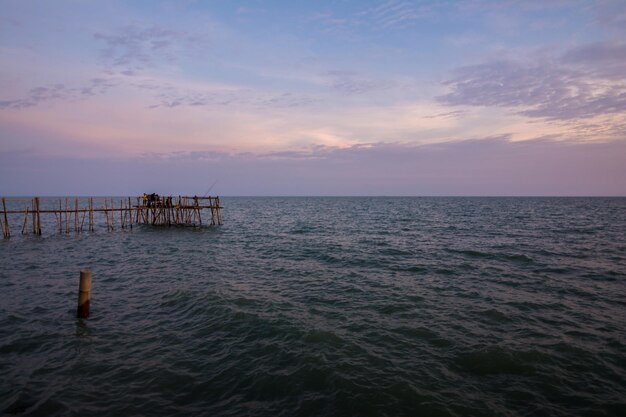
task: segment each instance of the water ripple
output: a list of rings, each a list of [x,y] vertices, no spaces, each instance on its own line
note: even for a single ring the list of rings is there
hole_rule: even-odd
[[[460,198],[225,198],[224,226],[192,228],[137,228],[109,233],[102,224],[95,233],[19,237],[0,242],[0,374],[0,412],[9,415],[177,415],[256,416],[359,415],[368,416],[625,415],[626,380],[626,199]],[[78,271],[85,266],[94,270],[92,316],[85,321],[74,318]],[[55,227],[44,223],[44,231]]]

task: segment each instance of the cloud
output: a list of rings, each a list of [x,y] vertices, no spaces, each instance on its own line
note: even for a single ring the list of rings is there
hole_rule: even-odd
[[[68,89],[62,84],[55,84],[55,85],[44,87],[37,87],[30,90],[29,94],[26,98],[11,100],[6,100],[0,101],[0,108],[4,109],[8,108],[13,109],[20,109],[35,106],[43,102],[64,98],[66,98],[72,95],[72,90]]]
[[[92,78],[87,86],[77,89],[82,96],[92,96],[101,94],[105,94],[109,89],[115,87],[119,85],[119,81],[112,78]]]
[[[218,107],[237,107],[241,109],[294,108],[307,106],[321,102],[321,98],[316,95],[302,94],[289,91],[284,91],[243,86],[238,84],[231,84],[215,82],[188,82],[165,78],[153,78],[137,77],[127,84],[134,88],[148,92],[152,96],[148,100],[153,102],[146,107],[151,108],[203,107],[213,108]]]
[[[85,99],[92,96],[106,93],[109,89],[118,85],[117,81],[111,78],[92,78],[86,85],[72,88],[68,87],[63,84],[58,84],[36,87],[30,90],[29,94],[24,98],[9,100],[0,100],[0,109],[22,109],[37,106],[43,103],[60,100],[63,101],[76,101]]]
[[[209,88],[202,90],[196,89],[192,90],[170,86],[155,86],[157,103],[149,106],[151,108],[163,107],[167,108],[182,107],[226,107],[230,106],[262,109],[267,108],[291,108],[307,106],[319,102],[319,99],[289,92],[268,92],[240,87],[222,89],[218,88],[213,89]]]
[[[136,194],[150,188],[162,193],[201,193],[217,178],[216,193],[226,195],[626,195],[626,167],[623,163],[626,153],[626,141],[575,144],[555,141],[545,138],[522,142],[511,142],[503,135],[462,141],[417,146],[398,143],[359,144],[349,147],[316,146],[298,150],[268,153],[233,153],[209,151],[154,153],[128,158],[82,158],[48,157],[30,152],[0,152],[0,188],[3,195],[30,193],[47,195],[101,194],[105,195]],[[84,176],[76,177],[76,171],[85,172]]]
[[[383,3],[371,8],[364,10],[358,14],[361,20],[366,21],[374,27],[384,29],[392,27],[397,27],[430,15],[432,11],[429,6],[415,4],[414,2],[392,0],[388,0]]]
[[[424,118],[429,119],[458,119],[467,114],[467,112],[462,110],[455,110],[457,111],[452,111],[440,113],[432,115],[424,116]]]
[[[384,90],[388,89],[394,86],[393,82],[385,80],[379,80],[367,77],[354,71],[328,71],[322,74],[322,76],[328,79],[331,86],[336,91],[350,95],[355,95],[367,93],[375,91]]]
[[[601,0],[597,2],[592,2],[590,6],[588,6],[590,12],[596,16],[596,24],[604,29],[608,28],[620,33],[626,32],[626,3],[622,0]]]
[[[379,31],[406,28],[417,21],[434,15],[436,11],[434,9],[442,6],[438,4],[416,4],[415,2],[398,0],[386,0],[374,6],[349,13],[345,15],[338,15],[336,11],[332,11],[318,12],[312,15],[312,19],[321,23],[325,26],[325,31],[332,33],[338,34],[344,37],[353,38],[356,34],[355,30]]]
[[[95,39],[103,42],[105,46],[101,51],[101,56],[105,65],[109,69],[119,69],[127,73],[131,73],[147,68],[151,68],[162,62],[174,62],[181,45],[193,43],[194,39],[185,32],[172,30],[157,25],[146,27],[132,25],[121,28],[117,33],[106,33],[98,32],[93,35]]]
[[[597,42],[570,49],[563,56],[563,63],[579,68],[584,71],[586,75],[604,78],[609,80],[624,81],[626,78],[626,43],[608,42]]]
[[[103,42],[105,47],[100,51],[104,66],[103,70],[82,85],[69,85],[62,83],[33,87],[25,97],[14,99],[0,100],[0,109],[23,109],[40,105],[46,102],[61,101],[77,101],[104,94],[110,89],[122,84],[133,85],[131,79],[136,77],[142,69],[154,67],[161,63],[175,61],[178,52],[182,47],[194,44],[197,40],[186,33],[157,26],[144,27],[133,25],[120,29],[117,33],[106,33],[98,32],[94,34],[94,39]],[[159,86],[156,90],[163,90]],[[116,71],[119,75],[115,76]]]
[[[587,45],[569,50],[556,60],[537,59],[533,62],[521,62],[509,60],[499,60],[460,68],[455,71],[453,77],[443,82],[451,91],[437,98],[439,102],[450,105],[489,106],[514,108],[520,115],[558,120],[571,120],[626,112],[626,58],[624,45],[607,42]]]

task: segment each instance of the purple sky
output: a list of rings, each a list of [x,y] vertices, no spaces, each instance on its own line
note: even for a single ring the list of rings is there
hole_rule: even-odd
[[[215,182],[212,194],[227,195],[626,195],[626,1],[409,1],[235,2],[231,1],[59,2],[0,0],[0,195],[132,195],[146,192],[203,194]]]

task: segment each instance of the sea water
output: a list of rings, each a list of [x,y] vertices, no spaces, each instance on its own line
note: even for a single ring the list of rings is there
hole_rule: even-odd
[[[59,234],[53,214],[42,215],[44,235],[20,236],[22,216],[11,219],[13,237],[0,241],[0,412],[6,415],[331,416],[512,416],[626,415],[626,198],[352,198],[223,198],[223,226],[181,227],[142,226],[109,232],[102,221],[94,232]],[[79,272],[84,267],[94,272],[90,318],[75,318]],[[43,199],[42,208],[59,203],[57,199]]]

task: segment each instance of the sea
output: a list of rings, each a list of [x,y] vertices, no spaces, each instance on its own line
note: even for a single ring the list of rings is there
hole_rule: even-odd
[[[607,416],[626,416],[626,198],[340,197],[223,197],[223,226],[165,227],[143,225],[108,231],[103,218],[93,232],[59,233],[53,214],[42,215],[43,236],[20,235],[22,216],[12,215],[12,238],[0,240],[0,414],[10,416]],[[79,271],[89,267],[93,275],[90,318],[76,319]],[[58,206],[58,198],[44,198],[42,208]],[[20,206],[29,202],[11,199],[9,205]]]

